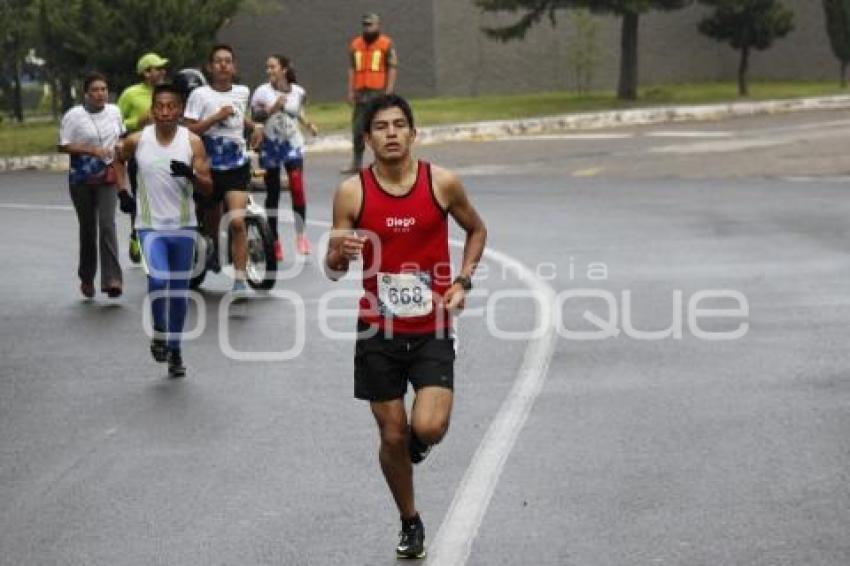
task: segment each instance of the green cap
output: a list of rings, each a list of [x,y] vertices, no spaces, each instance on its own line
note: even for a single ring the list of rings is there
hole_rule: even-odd
[[[152,52],[144,55],[137,61],[137,73],[140,74],[151,68],[163,67],[167,65],[169,59],[162,58],[157,54]]]

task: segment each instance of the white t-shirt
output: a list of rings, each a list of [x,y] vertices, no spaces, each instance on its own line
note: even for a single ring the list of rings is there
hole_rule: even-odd
[[[285,103],[283,107],[269,117],[264,126],[264,135],[270,139],[277,141],[287,141],[294,147],[304,147],[304,140],[297,123],[306,99],[306,91],[299,84],[291,84],[289,92],[278,91],[269,83],[264,83],[255,90],[251,100],[251,105],[254,110],[261,107],[270,108],[281,95],[285,96]]]
[[[59,146],[81,143],[90,146],[113,148],[118,140],[125,130],[120,110],[115,104],[107,104],[100,112],[90,113],[81,105],[74,106],[66,112],[61,121],[59,136]],[[103,173],[107,164],[113,160],[103,161],[89,155],[75,155],[70,158],[69,180],[71,184],[85,183],[88,178],[95,177]]]
[[[244,120],[248,107],[250,92],[245,85],[233,85],[229,91],[221,92],[205,85],[193,90],[187,102],[184,114],[185,118],[200,121],[214,114],[223,106],[230,105],[234,108],[234,114],[210,127],[202,136],[212,170],[226,170],[238,168],[248,162],[245,154],[246,146],[244,135]]]
[[[139,205],[135,225],[136,229],[149,229],[162,230],[195,227],[197,223],[192,195],[193,188],[188,178],[171,176],[170,161],[177,160],[191,165],[193,157],[188,128],[179,126],[170,144],[164,147],[157,139],[154,125],[149,125],[143,129],[135,151],[135,156],[138,167],[138,185],[137,196]]]

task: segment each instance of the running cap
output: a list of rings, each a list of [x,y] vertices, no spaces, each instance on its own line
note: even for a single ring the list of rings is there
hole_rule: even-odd
[[[140,74],[151,68],[157,68],[166,66],[168,62],[168,59],[162,58],[157,54],[152,52],[144,55],[137,61],[137,73]]]
[[[363,14],[362,19],[362,24],[376,24],[380,23],[380,18],[378,14],[373,12]]]

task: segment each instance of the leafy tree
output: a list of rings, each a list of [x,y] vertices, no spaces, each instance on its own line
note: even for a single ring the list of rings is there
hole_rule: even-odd
[[[847,68],[850,63],[850,0],[823,0],[823,4],[828,34],[833,52],[840,62],[840,82],[842,87],[847,87]]]
[[[556,12],[561,9],[584,8],[596,13],[614,14],[621,18],[620,60],[620,72],[617,91],[619,99],[632,100],[637,98],[638,74],[638,44],[640,15],[652,10],[672,10],[681,8],[691,3],[691,0],[474,0],[475,4],[485,12],[498,12],[521,13],[520,19],[514,23],[503,27],[491,28],[484,28],[484,32],[490,37],[504,41],[523,38],[528,30],[546,16],[554,26]]]
[[[793,12],[776,0],[700,0],[701,3],[715,8],[713,14],[700,22],[698,26],[700,32],[719,41],[725,41],[741,52],[738,73],[738,86],[740,96],[749,95],[748,82],[749,59],[752,49],[764,50],[770,47],[776,39],[782,38],[793,30]]]
[[[11,106],[11,113],[18,122],[23,122],[22,83],[21,71],[24,58],[32,46],[34,31],[34,12],[30,2],[26,0],[0,0],[0,56],[3,62],[2,69],[4,94]]]
[[[86,71],[96,69],[107,74],[112,92],[118,92],[138,79],[135,69],[136,62],[142,53],[154,51],[169,59],[169,66],[173,69],[200,64],[215,41],[217,33],[243,5],[257,7],[263,4],[263,0],[38,0],[37,17],[40,50],[47,61],[48,71],[59,92],[63,111],[73,104],[72,87]]]

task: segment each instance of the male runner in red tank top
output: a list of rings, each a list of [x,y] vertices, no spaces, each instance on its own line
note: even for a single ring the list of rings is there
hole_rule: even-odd
[[[453,365],[455,357],[451,313],[463,308],[466,293],[471,289],[471,278],[485,246],[486,229],[457,177],[448,170],[414,159],[410,151],[416,135],[412,113],[407,101],[396,95],[385,95],[372,101],[364,114],[365,138],[375,156],[375,164],[343,182],[336,191],[333,208],[333,230],[325,262],[327,273],[334,281],[346,273],[351,261],[363,257],[363,296],[360,302],[355,360],[355,397],[369,401],[381,435],[379,457],[382,470],[401,516],[402,530],[396,552],[402,558],[424,557],[424,527],[415,506],[412,465],[423,460],[431,446],[441,441],[448,428],[453,398]],[[448,243],[448,215],[467,232],[459,276],[452,279]],[[403,401],[409,381],[416,392],[409,421]]]

